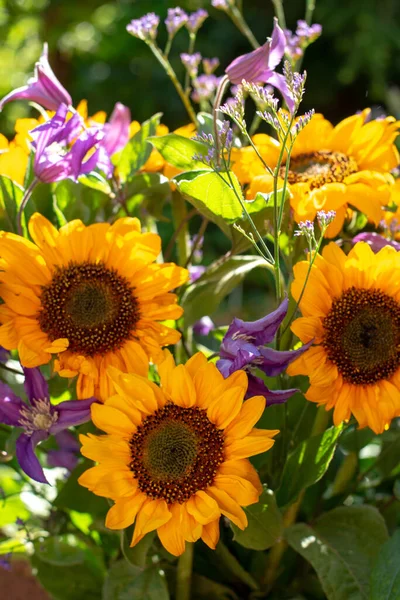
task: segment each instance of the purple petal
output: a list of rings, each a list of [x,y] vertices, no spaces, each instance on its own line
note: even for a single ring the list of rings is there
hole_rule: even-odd
[[[274,25],[271,42],[269,56],[268,65],[269,69],[273,71],[275,68],[281,61],[284,54],[286,41],[285,35],[283,31],[278,24],[278,20],[275,16],[274,21]]]
[[[267,401],[267,407],[273,404],[278,404],[283,403],[295,393],[299,390],[295,389],[281,390],[270,390],[262,379],[253,375],[254,374],[248,374],[248,387],[246,397],[247,398],[257,395],[261,395],[265,397]]]
[[[289,351],[278,351],[271,348],[259,348],[259,351],[263,358],[262,364],[257,364],[258,368],[264,372],[267,376],[273,377],[283,372],[291,362],[297,358],[307,350],[311,346],[312,342],[309,342],[297,350]]]
[[[236,318],[232,322],[224,338],[231,338],[234,334],[239,335],[241,334],[250,338],[252,342],[255,346],[260,346],[271,342],[273,339],[287,313],[288,305],[288,300],[286,297],[279,307],[273,312],[258,320],[246,322]]]
[[[16,443],[16,453],[17,459],[23,471],[31,478],[41,483],[48,483],[43,471],[42,467],[34,452],[34,449],[39,442],[49,436],[43,432],[35,432],[31,437],[23,434],[19,437]]]
[[[206,269],[206,267],[202,265],[193,265],[189,267],[190,281],[192,283],[198,280],[204,273]]]
[[[14,426],[18,426],[20,418],[20,411],[25,405],[21,399],[14,393],[10,387],[2,382],[0,382],[0,422],[7,425]]]
[[[50,467],[62,467],[67,469],[72,472],[76,466],[78,462],[78,458],[76,454],[70,451],[66,450],[50,450],[47,454],[47,462]]]
[[[35,400],[42,400],[49,399],[49,394],[48,385],[46,381],[39,368],[24,368],[23,369],[25,376],[24,388],[28,398],[31,404],[35,404]]]
[[[264,45],[249,53],[238,57],[227,67],[225,71],[228,76],[231,83],[236,84],[240,84],[244,78],[247,81],[256,83],[259,82],[264,81],[265,74],[270,72],[269,65],[270,42],[268,40]]]
[[[286,80],[284,76],[278,73],[272,72],[264,82],[269,84],[273,86],[278,89],[281,93],[287,105],[290,112],[293,113],[294,107],[294,101],[287,87]]]
[[[209,316],[205,316],[193,324],[193,331],[198,335],[206,336],[212,331],[215,329],[215,325]]]
[[[354,237],[352,241],[354,244],[358,242],[365,242],[370,245],[372,250],[376,253],[384,247],[388,245],[394,247],[398,252],[400,249],[400,243],[393,240],[389,240],[378,234],[373,232],[365,232],[361,233]]]
[[[50,429],[51,433],[55,434],[72,426],[76,426],[89,421],[91,417],[90,408],[93,402],[97,402],[97,399],[93,397],[88,399],[62,402],[55,407],[55,409],[58,413],[58,420]]]
[[[4,348],[5,347],[0,346],[0,362],[2,363],[6,363],[8,359],[9,361],[10,356],[10,352]]]
[[[59,432],[54,436],[57,443],[60,449],[65,450],[71,452],[79,452],[80,448],[80,444],[76,438],[69,430],[64,430]]]
[[[111,156],[126,146],[129,139],[129,134],[131,118],[131,114],[129,108],[118,102],[115,106],[108,123],[104,125],[105,136],[101,143],[106,150],[109,156]]]

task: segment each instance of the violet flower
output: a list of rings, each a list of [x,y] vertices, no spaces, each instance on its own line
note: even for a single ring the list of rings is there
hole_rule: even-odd
[[[72,433],[67,430],[64,430],[54,435],[59,449],[51,450],[47,453],[47,462],[50,467],[63,467],[72,472],[77,465],[79,454],[80,444]]]
[[[170,38],[174,37],[175,34],[186,24],[188,20],[188,16],[186,12],[180,7],[174,8],[169,8],[167,17],[164,22],[168,33]]]
[[[235,84],[239,84],[244,80],[248,82],[258,84],[263,83],[271,85],[279,90],[284,98],[291,113],[294,107],[294,101],[287,87],[286,80],[282,74],[275,73],[275,69],[281,61],[284,55],[286,41],[285,34],[278,24],[278,20],[274,17],[274,26],[272,36],[264,45],[249,53],[238,57],[227,67],[225,71],[231,83]]]
[[[202,58],[200,52],[193,53],[195,54],[181,53],[180,56],[181,60],[190,77],[192,78],[197,76],[198,71],[198,67]]]
[[[186,24],[186,27],[190,33],[197,33],[197,32],[203,24],[205,20],[206,20],[208,16],[208,12],[203,9],[199,9],[189,15],[188,20]]]
[[[153,40],[157,37],[158,27],[160,19],[153,11],[152,13],[148,13],[140,18],[132,20],[126,27],[127,31],[133,36],[148,42]]]
[[[61,103],[52,119],[37,127],[30,132],[34,140],[33,145],[35,149],[34,170],[36,177],[44,183],[56,182],[67,178],[71,178],[76,181],[79,176],[98,168],[105,172],[108,177],[112,174],[112,167],[109,157],[105,149],[100,143],[105,136],[104,132],[97,128],[83,130],[83,122],[80,116],[76,113],[68,120],[68,107]],[[87,157],[89,151],[93,152]]]
[[[254,369],[259,369],[271,377],[277,376],[285,370],[287,366],[308,348],[310,344],[303,345],[299,350],[291,351],[279,351],[264,346],[273,340],[281,324],[287,313],[288,302],[286,298],[275,311],[260,319],[252,322],[246,322],[236,318],[231,323],[223,339],[220,350],[220,358],[217,362],[217,367],[225,378],[234,372],[241,369],[246,370],[248,374],[248,383],[247,398],[257,394],[265,397],[269,405],[284,402],[298,390],[294,389],[282,390],[269,390],[264,381],[253,373]]]
[[[16,100],[29,100],[37,103],[49,110],[54,111],[63,103],[68,106],[72,104],[72,100],[69,94],[59,81],[52,70],[48,61],[48,46],[45,42],[40,59],[35,65],[34,75],[25,86],[15,89],[3,98],[0,102],[0,112],[6,103]]]
[[[202,265],[191,265],[190,264],[189,269],[190,282],[193,283],[199,279],[204,273],[206,271],[206,267]]]
[[[221,78],[214,75],[209,75],[203,74],[193,80],[193,85],[194,89],[191,96],[193,100],[197,103],[204,101],[211,100],[218,87]]]
[[[204,72],[207,75],[212,75],[214,72],[218,67],[220,63],[219,59],[216,57],[208,59],[209,58],[204,58],[202,62],[203,66]]]
[[[203,316],[201,319],[194,323],[193,328],[194,333],[198,335],[206,336],[212,331],[216,328],[214,323],[209,316]]]
[[[48,483],[41,465],[34,452],[38,443],[47,439],[50,435],[58,433],[72,426],[77,426],[90,420],[90,408],[96,398],[72,401],[64,401],[55,406],[50,403],[48,386],[39,368],[24,368],[25,379],[24,388],[30,404],[24,402],[4,383],[0,382],[0,423],[15,427],[22,427],[24,431],[16,441],[16,456],[23,471],[31,478],[42,483]]]
[[[130,109],[126,106],[118,102],[117,102],[111,115],[107,123],[101,128],[104,133],[104,137],[101,142],[101,146],[104,147],[110,157],[117,152],[125,147],[129,140],[131,117]]]
[[[374,232],[364,232],[355,236],[352,240],[353,244],[362,241],[368,243],[375,254],[377,252],[386,246],[391,246],[397,250],[395,251],[400,251],[400,243],[393,240],[386,239],[386,238]]]

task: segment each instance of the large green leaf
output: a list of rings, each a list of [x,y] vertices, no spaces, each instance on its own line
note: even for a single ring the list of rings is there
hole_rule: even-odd
[[[274,494],[271,490],[265,489],[257,504],[244,508],[248,521],[248,525],[244,531],[241,530],[231,522],[231,526],[234,532],[234,540],[243,546],[250,549],[257,550],[265,550],[273,546],[283,535],[283,528],[282,515],[277,507]]]
[[[259,256],[245,255],[232,257],[222,262],[220,261],[215,264],[210,266],[202,277],[187,288],[182,297],[181,302],[185,312],[185,320],[188,325],[192,324],[203,316],[212,314],[217,309],[221,302],[233,289],[239,285],[246,275],[252,270],[258,267],[266,268],[271,270],[271,265]]]
[[[82,548],[72,545],[61,537],[50,537],[43,540],[39,540],[34,543],[36,557],[42,561],[51,565],[63,567],[67,567],[73,565],[82,564],[85,560],[85,553]]]
[[[105,498],[95,495],[79,484],[77,480],[84,471],[93,466],[92,461],[85,460],[77,466],[61,489],[54,501],[54,505],[59,508],[63,508],[85,513],[89,512],[93,515],[105,515],[108,507]]]
[[[241,218],[243,213],[241,205],[238,197],[242,198],[242,191],[239,183],[233,172],[227,173],[217,173],[213,171],[206,171],[202,170],[193,172],[189,174],[183,174],[176,176],[175,181],[180,192],[201,214],[218,225],[229,235],[229,231],[228,224],[233,222]]]
[[[69,221],[75,219],[81,219],[85,224],[89,224],[95,221],[105,221],[112,215],[114,208],[114,201],[106,194],[99,190],[80,183],[76,183],[68,179],[56,183],[53,189],[53,198],[55,211],[59,220],[64,220]]]
[[[165,577],[157,566],[151,566],[145,569],[141,569],[124,561],[117,561],[110,569],[104,584],[102,600],[169,600],[169,595]]]
[[[381,600],[382,596],[369,596],[369,582],[371,570],[381,547],[386,541],[388,536],[384,520],[376,508],[369,506],[359,506],[355,507],[341,507],[324,514],[313,527],[300,523],[289,528],[286,533],[286,537],[291,547],[305,558],[313,566],[318,576],[328,600]]]
[[[210,147],[205,143],[181,136],[174,133],[171,133],[163,136],[153,137],[149,140],[167,162],[172,165],[182,170],[202,169],[206,168],[205,164],[201,161],[193,157],[196,155],[202,156],[206,156]]]
[[[141,124],[141,128],[129,141],[123,150],[112,157],[112,161],[117,168],[119,177],[122,182],[130,180],[133,176],[146,162],[151,154],[152,148],[148,138],[155,135],[162,113],[157,113],[149,119]]]
[[[281,484],[277,494],[278,505],[282,507],[287,505],[295,501],[301,491],[318,481],[325,473],[333,457],[339,436],[342,430],[342,427],[331,427],[321,434],[313,436],[303,441],[289,456],[284,468]]]
[[[1,227],[9,231],[16,232],[17,230],[16,224],[18,211],[23,195],[23,188],[14,182],[9,178],[5,176],[0,176],[0,202],[2,210],[2,213],[0,221]]]
[[[162,218],[162,208],[164,203],[171,194],[171,190],[168,178],[158,173],[138,173],[132,177],[130,181],[125,184],[122,190],[122,196],[121,201],[128,211],[131,216],[139,209],[143,209],[154,216]],[[121,209],[121,217],[125,215]]]
[[[381,547],[378,558],[371,575],[370,586],[370,593],[369,600],[395,600],[400,598],[400,529],[398,529],[390,539]]]

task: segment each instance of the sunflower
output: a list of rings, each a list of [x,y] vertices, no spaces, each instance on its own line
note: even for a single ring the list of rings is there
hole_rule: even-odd
[[[146,533],[156,529],[163,545],[171,554],[180,555],[184,550],[186,541],[193,542],[201,538],[210,548],[215,548],[219,538],[219,519],[223,514],[242,530],[247,526],[247,518],[241,507],[256,503],[262,491],[259,476],[247,458],[272,448],[277,431],[253,429],[263,412],[266,400],[261,396],[255,396],[243,402],[247,387],[247,377],[244,371],[237,371],[225,380],[214,364],[208,362],[202,353],[195,354],[185,365],[176,366],[170,352],[164,350],[165,360],[158,365],[161,387],[136,374],[125,374],[112,367],[107,370],[117,392],[103,404],[93,408],[92,418],[95,425],[108,434],[100,436],[92,435],[80,436],[83,455],[99,463],[81,475],[79,483],[98,495],[113,499],[115,503],[107,514],[106,526],[111,529],[124,529],[136,521],[131,546],[141,540]]]
[[[159,321],[179,318],[183,311],[177,304],[177,297],[169,292],[186,281],[188,272],[172,263],[158,264],[153,262],[160,253],[161,241],[158,235],[151,233],[141,233],[139,220],[132,218],[119,219],[112,225],[105,223],[94,224],[87,227],[79,220],[75,220],[57,230],[49,221],[36,212],[29,221],[29,230],[33,243],[13,233],[0,232],[0,295],[5,302],[0,307],[0,344],[7,349],[18,349],[21,363],[26,367],[35,367],[49,362],[53,355],[59,355],[53,366],[61,376],[70,377],[78,375],[77,392],[80,399],[95,395],[102,400],[110,395],[110,387],[105,372],[108,365],[112,364],[123,371],[133,371],[146,376],[149,359],[156,363],[162,356],[161,347],[179,341],[180,334]]]
[[[335,127],[320,114],[314,115],[310,122],[300,133],[295,141],[289,167],[288,179],[291,193],[291,205],[295,213],[296,222],[314,219],[318,210],[336,210],[336,220],[327,229],[327,237],[333,237],[339,233],[343,226],[348,205],[365,214],[377,226],[383,217],[382,206],[388,204],[390,197],[390,188],[394,181],[390,171],[399,164],[399,154],[394,144],[399,124],[393,117],[367,121],[370,112],[367,108],[361,113],[345,119]],[[269,192],[272,188],[272,177],[266,174],[253,178],[247,193],[247,198],[253,198],[258,191]],[[270,157],[264,157],[272,169],[276,163],[276,151],[274,147]],[[280,170],[280,176],[284,177],[285,165]]]
[[[335,243],[330,243],[316,259],[311,271],[300,305],[303,316],[292,323],[292,330],[304,343],[314,340],[314,345],[288,367],[289,375],[307,374],[311,384],[306,394],[308,400],[325,406],[327,410],[334,408],[333,418],[335,426],[346,420],[353,414],[361,427],[369,426],[376,434],[384,431],[394,417],[400,415],[400,254],[388,245],[375,255],[368,244],[361,242],[355,245],[347,257]],[[294,267],[295,279],[292,285],[292,293],[295,300],[299,300],[306,276],[309,263],[304,261]]]

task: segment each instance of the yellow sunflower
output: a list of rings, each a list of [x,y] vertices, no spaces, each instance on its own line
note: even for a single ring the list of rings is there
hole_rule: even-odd
[[[348,420],[353,413],[361,427],[369,426],[375,433],[381,433],[395,416],[400,416],[400,254],[388,245],[375,255],[368,244],[361,242],[355,245],[347,257],[334,242],[325,247],[321,256],[317,257],[300,303],[300,308],[303,316],[292,323],[292,330],[304,343],[314,340],[313,346],[287,368],[290,375],[304,374],[310,378],[310,386],[306,394],[308,400],[325,406],[327,410],[334,408],[333,418],[335,425]],[[295,279],[292,285],[292,296],[298,301],[302,290],[309,264],[305,261],[297,264],[294,269]]]
[[[158,367],[161,380],[161,388],[144,378],[134,374],[123,374],[111,366],[108,372],[117,392],[102,405],[92,406],[92,418],[96,426],[108,434],[100,436],[92,435],[80,436],[83,455],[99,463],[81,476],[78,482],[98,495],[113,499],[115,503],[107,514],[106,526],[111,529],[124,529],[136,521],[131,546],[141,540],[146,533],[156,530],[163,545],[171,554],[180,555],[184,550],[186,541],[193,542],[201,538],[210,548],[215,548],[219,538],[219,519],[223,514],[241,529],[247,527],[247,518],[241,507],[256,503],[262,491],[259,477],[247,457],[266,451],[272,447],[277,430],[260,430],[253,427],[263,413],[266,400],[261,396],[255,396],[243,402],[248,383],[245,371],[237,371],[225,380],[214,364],[208,362],[202,353],[195,354],[185,365],[176,366],[170,353],[165,349],[165,359]]]
[[[295,141],[290,163],[289,178],[291,196],[291,205],[295,213],[295,221],[313,220],[319,210],[335,210],[337,214],[335,221],[328,227],[327,236],[332,238],[339,233],[343,225],[348,205],[364,213],[377,226],[383,217],[382,206],[386,205],[390,198],[390,188],[394,181],[390,171],[399,164],[399,154],[394,144],[399,125],[392,116],[384,119],[366,121],[370,112],[368,108],[361,113],[345,119],[335,127],[320,114],[314,115],[310,122],[300,133]],[[252,199],[258,191],[269,192],[272,188],[272,176],[263,174],[252,179],[247,196]],[[276,148],[269,157],[264,157],[272,169],[276,164]],[[285,166],[280,173],[283,177]]]
[[[57,230],[49,221],[36,212],[29,221],[29,230],[33,243],[13,233],[0,232],[0,295],[5,303],[0,306],[0,344],[8,349],[18,349],[21,362],[25,367],[35,367],[49,362],[54,354],[59,356],[54,366],[61,376],[68,377],[79,375],[77,389],[79,398],[94,396],[104,399],[110,395],[110,386],[104,371],[110,364],[124,371],[134,371],[146,377],[149,360],[156,362],[162,358],[161,347],[179,341],[180,334],[159,321],[179,318],[183,311],[177,304],[176,295],[169,292],[187,280],[188,272],[172,263],[158,264],[154,262],[160,252],[161,241],[158,235],[151,233],[141,233],[139,220],[132,218],[119,219],[114,224],[100,223],[86,227],[80,220],[75,220]]]

